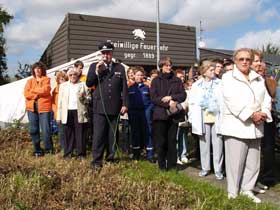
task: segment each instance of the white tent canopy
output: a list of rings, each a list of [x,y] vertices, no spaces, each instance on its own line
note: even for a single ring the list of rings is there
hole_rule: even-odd
[[[30,77],[23,79],[1,86],[0,87],[0,96],[1,100],[0,105],[0,126],[4,126],[8,124],[12,123],[16,121],[20,121],[23,123],[29,122],[28,121],[25,108],[25,99],[23,93],[26,82]],[[82,61],[84,64],[83,74],[87,74],[87,72],[91,63],[96,62],[101,59],[101,53],[98,51],[91,54],[69,62],[48,70],[46,75],[51,78],[51,82],[52,88],[55,84],[55,73],[62,70],[73,66],[74,63],[78,60]]]

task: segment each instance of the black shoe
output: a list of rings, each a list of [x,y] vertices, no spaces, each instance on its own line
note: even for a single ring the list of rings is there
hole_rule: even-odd
[[[138,155],[134,155],[133,154],[132,159],[138,161],[140,160],[140,156]]]
[[[33,155],[35,157],[41,157],[45,155],[41,152],[34,152]]]
[[[80,155],[76,158],[79,160],[85,160],[86,158],[86,156]]]
[[[101,171],[102,167],[102,166],[94,164],[91,164],[91,168],[93,173],[96,173],[94,172],[99,173]]]
[[[71,153],[70,155],[65,155],[62,157],[66,160],[70,160],[72,157]]]
[[[167,168],[159,167],[161,168],[159,168],[161,172],[167,172],[168,171]]]
[[[115,164],[119,162],[119,159],[115,158],[107,158],[106,160],[106,164],[107,163]]]
[[[55,154],[53,150],[45,150],[45,152],[43,153],[48,154]]]
[[[151,163],[156,163],[156,160],[153,158],[147,158],[147,162],[148,161]]]

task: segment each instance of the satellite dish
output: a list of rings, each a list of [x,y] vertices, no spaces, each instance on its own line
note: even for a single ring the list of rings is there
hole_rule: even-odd
[[[204,48],[206,45],[206,43],[202,41],[200,41],[199,44],[199,48]]]

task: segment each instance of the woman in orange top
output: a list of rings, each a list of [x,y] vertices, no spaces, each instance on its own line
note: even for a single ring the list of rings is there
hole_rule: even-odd
[[[37,157],[41,156],[45,153],[53,153],[53,145],[51,137],[50,127],[51,105],[51,97],[50,90],[51,92],[50,79],[46,75],[46,67],[42,62],[37,62],[32,65],[32,73],[33,77],[27,81],[24,91],[24,95],[26,100],[26,110],[27,110],[30,127],[30,133],[34,147],[34,151],[33,155]],[[42,132],[45,149],[45,151],[42,150],[40,144],[40,127]]]
[[[55,88],[51,91],[52,99],[52,110],[54,115],[53,116],[54,120],[58,119],[57,118],[57,108],[58,100],[59,88],[61,84],[67,81],[68,81],[68,77],[66,72],[64,70],[62,71],[57,72],[56,77],[56,84]],[[64,141],[65,143],[64,136],[63,125],[60,123],[59,125],[58,123],[59,141],[62,150],[63,149],[64,151]]]
[[[57,110],[58,96],[60,83],[61,84],[67,81],[68,81],[68,77],[66,72],[64,71],[59,71],[58,73],[57,71],[56,78],[56,84],[55,88],[51,91],[52,99],[52,110],[54,114],[54,118],[56,121]]]

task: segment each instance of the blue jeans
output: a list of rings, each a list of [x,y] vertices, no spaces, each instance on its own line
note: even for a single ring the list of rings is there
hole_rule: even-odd
[[[177,151],[177,157],[181,160],[182,158],[186,158],[187,154],[187,134],[188,128],[180,127],[178,127],[177,136],[177,142],[178,146]]]
[[[30,128],[30,133],[32,140],[34,148],[34,152],[37,153],[43,152],[42,151],[40,144],[40,128],[41,128],[43,140],[44,141],[45,151],[50,152],[53,150],[53,145],[51,137],[50,120],[51,114],[50,112],[42,113],[27,111],[28,112],[28,116]]]

